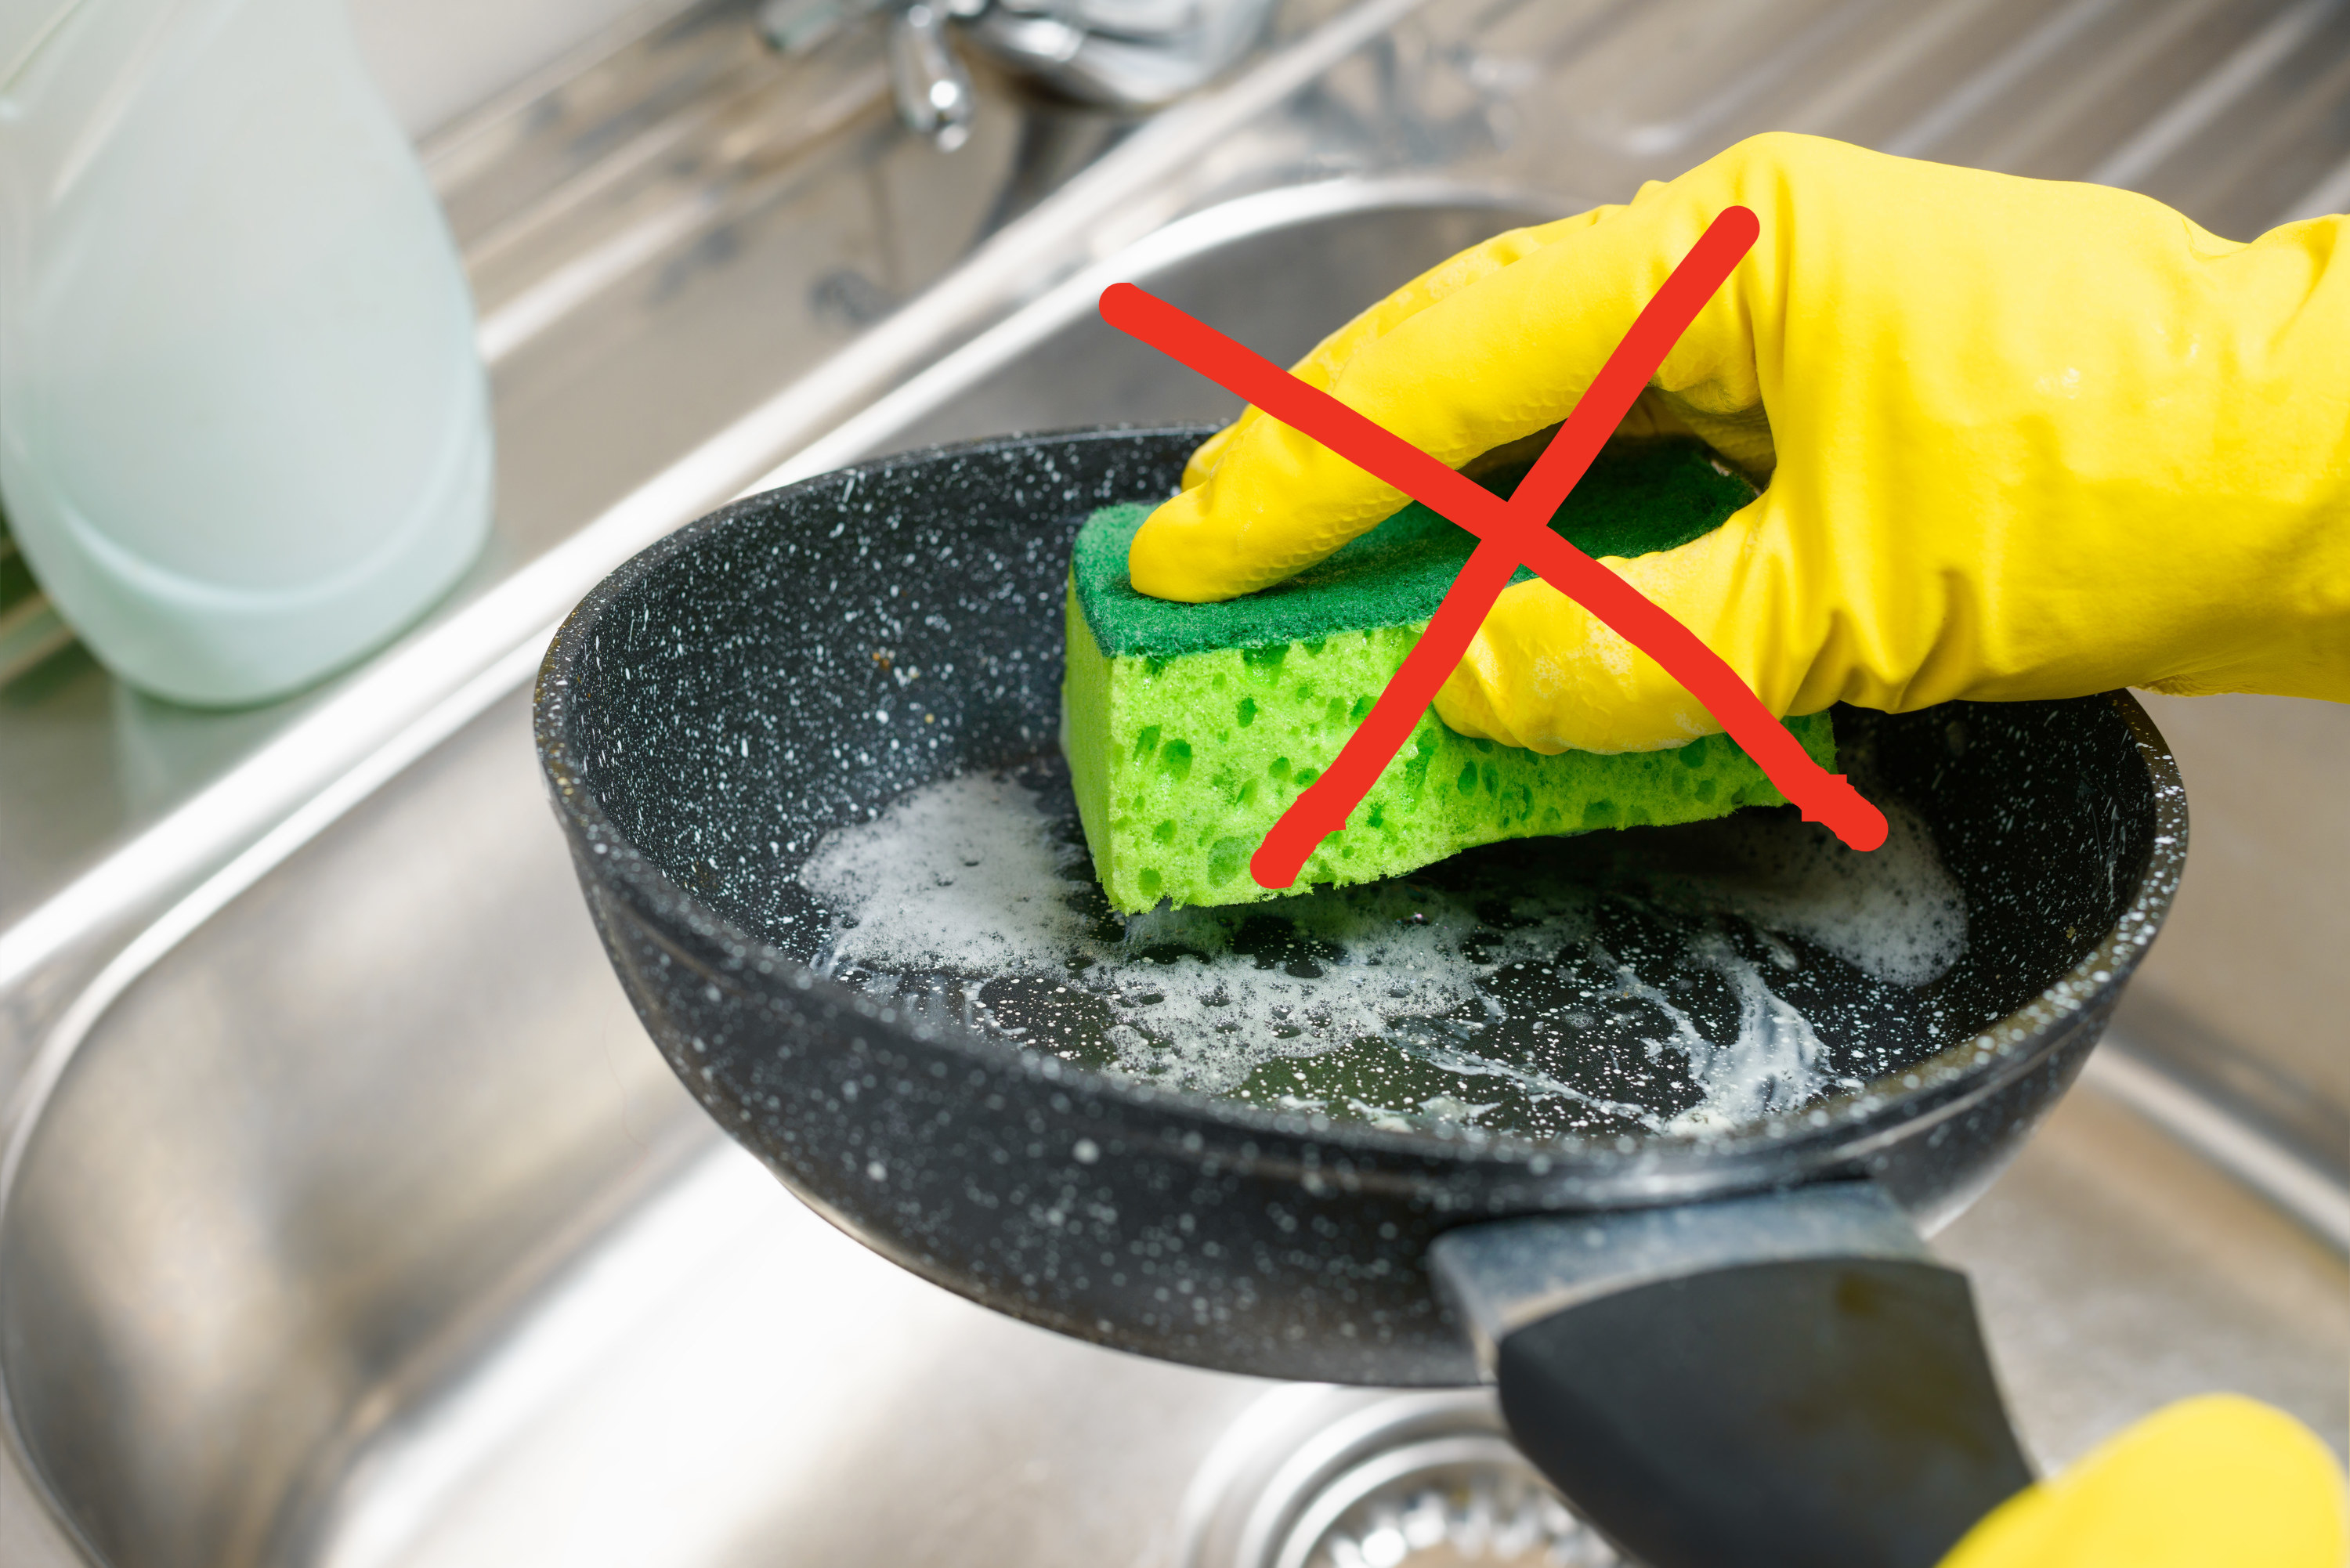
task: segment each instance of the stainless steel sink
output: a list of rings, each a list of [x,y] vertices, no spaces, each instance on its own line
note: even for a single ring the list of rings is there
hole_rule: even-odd
[[[0,1468],[0,1561],[26,1567],[271,1564],[974,1563],[1244,1568],[1300,1453],[1474,1414],[1478,1400],[1398,1405],[1375,1393],[1288,1388],[1126,1358],[999,1319],[895,1271],[824,1226],[717,1135],[644,1040],[590,931],[536,778],[523,694],[539,618],[380,742],[138,936],[38,1031],[0,1175],[0,1370],[9,1432]],[[772,479],[811,473],[865,452],[1020,428],[1226,416],[1225,396],[1097,325],[1089,300],[1108,276],[1134,277],[1276,358],[1291,358],[1397,280],[1480,236],[1701,155],[1766,112],[1785,119],[1833,79],[1886,138],[1932,119],[1896,5],[1756,0],[1713,33],[1688,31],[1691,5],[1432,6],[1419,30],[1331,47],[1307,75],[1261,83],[1159,187],[1053,210],[983,275],[962,269],[865,337],[842,335],[859,382],[815,416],[803,400],[662,494],[704,505],[790,452]],[[1938,1243],[1973,1273],[2012,1406],[2043,1459],[2061,1461],[2171,1397],[2225,1386],[2278,1402],[2350,1447],[2341,1365],[2350,1340],[2350,1272],[2325,1232],[2341,1203],[2230,1112],[2135,1065],[2121,1037],[1997,1186]],[[1606,67],[1606,61],[1684,57],[1722,111],[1700,124],[1667,101],[1672,73]],[[659,470],[685,438],[634,428],[597,502]],[[1978,24],[2043,37],[2013,5],[1917,6],[1971,49]],[[572,345],[553,334],[514,373],[534,399],[562,404]],[[555,422],[533,428],[530,462],[552,473],[564,449]],[[616,363],[655,363],[661,334],[645,328]],[[554,539],[578,512],[550,504],[528,520]],[[1535,124],[1534,82],[1562,87]],[[2007,56],[1969,54],[1971,83]]]

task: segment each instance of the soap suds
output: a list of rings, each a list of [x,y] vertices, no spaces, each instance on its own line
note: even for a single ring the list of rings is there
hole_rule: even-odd
[[[1404,1127],[1442,1123],[1517,1132],[1706,1131],[1785,1114],[1912,1058],[1932,1024],[1915,990],[1947,971],[1965,945],[1964,905],[1920,821],[1896,805],[1887,846],[1859,857],[1789,812],[1751,813],[1690,827],[1490,846],[1405,878],[1257,905],[1153,911],[1121,922],[1101,898],[1056,762],[1014,775],[970,774],[929,786],[824,839],[800,877],[832,915],[816,965],[905,1009],[1168,1086]]]
[[[1806,938],[1877,980],[1908,988],[1927,984],[1947,972],[1965,945],[1964,902],[1934,848],[1929,832],[1915,813],[1896,804],[1887,814],[1888,841],[1877,851],[1862,854],[1790,814],[1753,814],[1740,820],[1737,833],[1721,835],[1724,866],[1706,881],[1728,902],[1762,929]]]

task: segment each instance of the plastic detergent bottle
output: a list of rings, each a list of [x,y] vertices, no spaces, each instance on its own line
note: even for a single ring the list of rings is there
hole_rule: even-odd
[[[484,375],[473,347],[472,306],[452,240],[413,153],[366,74],[340,0],[6,0],[0,4],[0,493],[17,542],[52,599],[95,654],[125,681],[168,699],[212,706],[255,702],[302,687],[388,639],[448,588],[477,552],[488,530],[492,463]]]

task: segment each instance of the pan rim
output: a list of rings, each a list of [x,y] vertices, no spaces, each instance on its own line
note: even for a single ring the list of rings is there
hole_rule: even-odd
[[[1670,1202],[1769,1187],[1862,1166],[1875,1149],[1959,1113],[2037,1067],[2109,1006],[2150,947],[2168,912],[2187,853],[2189,812],[2177,763],[2149,715],[2126,689],[2099,693],[2121,716],[2152,786],[2154,823],[2147,862],[2118,917],[2074,965],[2017,1008],[1910,1066],[1793,1113],[1705,1132],[1540,1137],[1480,1129],[1390,1130],[1309,1112],[1279,1111],[1133,1081],[954,1026],[903,1023],[891,1006],[827,977],[711,907],[672,877],[613,822],[589,787],[569,734],[571,674],[610,602],[718,533],[805,493],[838,487],[844,479],[1055,444],[1205,434],[1212,426],[1149,423],[1012,433],[894,452],[737,500],[667,535],[614,569],[573,608],[550,643],[534,690],[534,735],[551,799],[585,876],[622,897],[633,917],[707,981],[780,1002],[835,1008],[899,1045],[955,1054],[977,1067],[1014,1072],[1148,1117],[1192,1149],[1191,1135],[1218,1137],[1205,1157],[1261,1161],[1266,1142],[1334,1150],[1374,1168],[1351,1170],[1350,1179],[1374,1183],[1378,1168],[1484,1168],[1494,1177],[1623,1177],[1641,1201]]]

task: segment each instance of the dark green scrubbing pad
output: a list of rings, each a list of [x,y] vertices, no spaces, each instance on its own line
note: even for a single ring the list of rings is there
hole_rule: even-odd
[[[1280,814],[1336,755],[1403,660],[1475,544],[1468,533],[1416,504],[1283,585],[1223,604],[1189,605],[1150,598],[1131,587],[1127,551],[1150,504],[1106,507],[1085,524],[1075,546],[1068,598],[1064,746],[1097,872],[1114,907],[1130,914],[1159,904],[1224,905],[1275,897],[1251,877],[1247,862]],[[1429,711],[1347,822],[1308,859],[1298,885],[1358,883],[1403,873],[1479,844],[1523,836],[1699,820],[1784,799],[1728,736],[1712,735],[1662,752],[1544,755],[1456,734]],[[1755,493],[1692,441],[1610,443],[1551,524],[1593,556],[1631,556],[1676,546],[1715,527]],[[1786,722],[1816,761],[1833,766],[1831,721],[1825,713]],[[1493,481],[1505,493],[1515,473]]]

